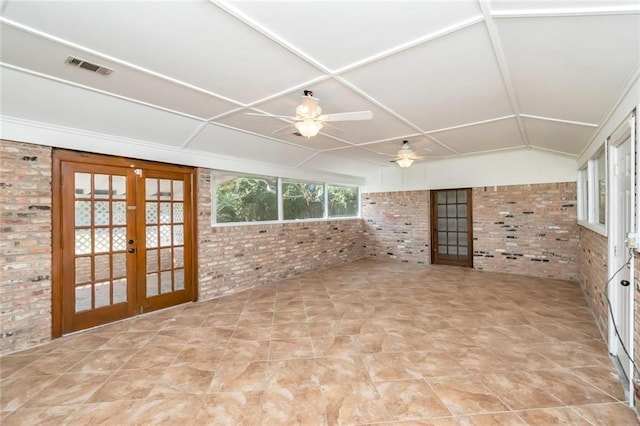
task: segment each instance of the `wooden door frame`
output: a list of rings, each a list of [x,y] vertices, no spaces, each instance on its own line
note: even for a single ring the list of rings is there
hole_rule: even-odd
[[[191,192],[189,201],[191,205],[190,224],[189,230],[192,237],[189,246],[192,254],[190,265],[192,273],[192,284],[189,299],[196,302],[198,293],[197,220],[198,216],[197,191],[197,173],[194,167],[175,165],[145,160],[135,159],[54,148],[52,158],[52,301],[52,338],[57,338],[63,336],[63,268],[62,261],[63,257],[62,246],[62,206],[63,196],[62,185],[63,181],[62,166],[63,162],[71,162],[121,167],[180,172],[190,175],[191,187]]]
[[[473,188],[448,188],[446,189],[430,190],[430,232],[431,254],[430,263],[435,264],[438,255],[437,232],[437,193],[443,191],[460,191],[465,190],[467,193],[467,217],[468,221],[467,226],[468,244],[467,255],[468,259],[466,262],[460,261],[449,261],[445,263],[438,263],[444,265],[468,267],[473,268],[473,200]]]

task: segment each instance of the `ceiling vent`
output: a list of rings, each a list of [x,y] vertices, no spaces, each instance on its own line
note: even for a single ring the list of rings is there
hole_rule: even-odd
[[[64,61],[68,64],[82,68],[86,70],[94,72],[105,76],[110,75],[113,71],[113,69],[86,61],[76,57],[70,56]]]

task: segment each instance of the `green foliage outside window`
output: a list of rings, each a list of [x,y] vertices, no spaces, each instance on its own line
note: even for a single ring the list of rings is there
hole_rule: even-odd
[[[323,204],[324,198],[324,185],[315,183],[293,183],[287,182],[282,184],[283,198],[283,207],[284,213],[283,218],[286,220],[297,219],[322,218],[324,210]]]
[[[217,223],[243,222],[264,221],[274,220],[278,220],[277,199],[277,178],[272,178],[237,177],[234,179],[218,185],[216,193],[217,209]]]
[[[328,213],[329,217],[352,217],[358,214],[358,187],[328,186]]]
[[[268,177],[235,176],[223,177],[221,182],[213,182],[216,186],[215,194],[217,207],[216,216],[216,223],[231,223],[273,221],[278,220],[278,205],[277,178]],[[282,193],[283,219],[288,220],[324,218],[324,183],[282,182]],[[358,213],[358,187],[353,187],[328,185],[328,217],[355,217]]]

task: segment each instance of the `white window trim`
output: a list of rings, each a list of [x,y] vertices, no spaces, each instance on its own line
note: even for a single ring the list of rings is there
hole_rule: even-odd
[[[606,139],[601,148],[597,150],[593,157],[588,160],[586,170],[587,174],[587,188],[588,196],[585,198],[583,182],[584,178],[581,171],[585,170],[584,166],[578,170],[578,177],[577,181],[578,185],[577,191],[578,201],[578,224],[599,234],[605,237],[608,237],[608,227],[607,225],[609,213],[609,191],[610,172],[607,167],[608,157],[608,142]],[[604,155],[607,183],[605,205],[605,225],[599,223],[598,219],[599,205],[597,159],[600,155]],[[582,217],[586,211],[587,217]]]
[[[211,227],[217,227],[253,226],[279,224],[325,222],[361,219],[361,186],[357,185],[331,182],[320,182],[311,180],[293,179],[288,179],[277,177],[277,199],[278,219],[274,220],[243,222],[229,222],[219,223],[216,221],[217,203],[216,185],[212,181],[211,188]],[[284,203],[282,195],[282,190],[283,182],[292,183],[306,182],[316,184],[323,184],[323,216],[318,218],[296,219],[284,219]],[[357,211],[355,216],[341,216],[329,217],[328,194],[328,186],[339,186],[357,189]],[[269,177],[273,178],[273,176],[254,175],[250,174],[238,173],[238,176],[257,178]]]

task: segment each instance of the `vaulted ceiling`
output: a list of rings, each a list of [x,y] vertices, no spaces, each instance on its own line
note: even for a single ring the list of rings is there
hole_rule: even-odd
[[[183,151],[213,158],[223,156],[285,167],[358,175],[374,168],[389,167],[403,139],[407,139],[424,161],[505,150],[536,149],[576,157],[582,152],[638,75],[640,54],[640,0],[493,1],[477,0],[437,1],[161,1],[149,2],[85,1],[6,1],[2,3],[0,25],[3,117],[109,135],[146,146]],[[339,122],[310,139],[295,135],[287,119],[246,115],[250,112],[292,116],[304,89],[313,91],[325,113],[371,110],[374,118],[369,121]],[[107,76],[66,63],[70,55],[114,70]]]

